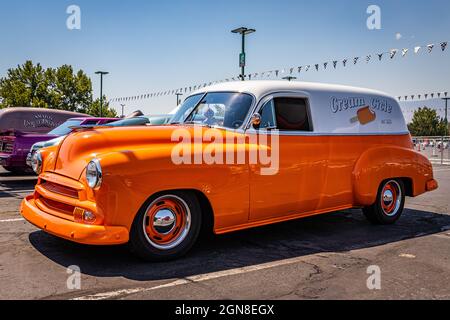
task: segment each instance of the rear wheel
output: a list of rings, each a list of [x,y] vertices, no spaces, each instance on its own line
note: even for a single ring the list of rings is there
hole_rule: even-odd
[[[174,191],[153,197],[146,203],[135,218],[130,235],[130,243],[132,251],[144,260],[151,261],[165,261],[178,258],[186,254],[194,244],[198,237],[201,225],[201,211],[199,203],[195,195],[189,192],[179,191]]]
[[[364,214],[371,223],[385,225],[394,224],[401,216],[403,212],[405,201],[405,189],[402,180],[392,179],[383,182],[380,186],[378,193],[376,202],[371,206],[363,209]]]

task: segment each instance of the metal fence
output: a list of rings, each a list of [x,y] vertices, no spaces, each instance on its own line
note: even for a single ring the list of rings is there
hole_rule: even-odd
[[[428,157],[432,163],[437,164],[450,165],[450,137],[413,137],[413,141],[415,150],[422,153]]]

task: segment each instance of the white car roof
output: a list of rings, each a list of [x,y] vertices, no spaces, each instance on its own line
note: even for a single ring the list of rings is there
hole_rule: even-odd
[[[383,92],[375,90],[363,88],[348,86],[332,84],[317,83],[297,81],[263,80],[254,80],[252,81],[245,81],[225,82],[205,87],[194,92],[193,94],[196,94],[204,92],[215,92],[226,91],[246,93],[250,93],[256,96],[256,99],[275,91],[286,91],[293,90],[297,91],[316,92],[353,93],[353,94],[370,95],[374,95],[388,97],[392,97]]]
[[[314,134],[321,134],[325,135],[334,134],[347,134],[351,135],[360,134],[376,135],[383,134],[409,134],[403,115],[398,102],[395,98],[377,90],[331,84],[314,83],[295,81],[242,81],[221,83],[200,89],[193,94],[209,92],[236,92],[253,94],[258,102],[264,97],[272,94],[293,92],[304,93],[308,98],[310,105],[310,115]]]

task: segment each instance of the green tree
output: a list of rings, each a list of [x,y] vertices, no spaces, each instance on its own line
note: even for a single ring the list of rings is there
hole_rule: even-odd
[[[106,117],[111,118],[117,117],[117,112],[113,109],[109,107],[109,103],[105,95],[103,97],[102,117]],[[90,106],[87,111],[87,113],[93,116],[100,117],[100,99],[96,99]]]
[[[68,65],[64,65],[56,69],[48,69],[48,76],[51,77],[50,82],[53,86],[49,91],[50,98],[49,105],[51,108],[71,111],[76,112],[86,112],[92,103],[93,98],[92,95],[92,83],[89,77],[81,70],[74,74],[73,68]]]
[[[9,69],[7,73],[7,77],[0,79],[0,96],[3,98],[0,107],[1,108],[16,106],[24,106],[45,108],[50,107],[48,103],[50,98],[49,89],[51,86],[51,70],[44,70],[40,64],[35,65],[30,61],[29,61],[15,69]]]
[[[432,109],[425,106],[425,107],[419,109],[414,113],[412,122],[408,126],[409,130],[413,136],[448,136],[448,129],[446,125],[445,120],[439,117],[436,111]]]
[[[27,61],[22,65],[8,70],[6,78],[0,78],[0,108],[24,106],[22,107],[30,107],[49,108],[90,114],[94,116],[100,116],[100,102],[97,100],[93,101],[92,84],[91,79],[81,70],[75,73],[71,65],[64,65],[55,69],[50,68],[44,69],[40,64],[34,65],[32,61]],[[117,112],[109,107],[108,103],[104,103],[103,110],[103,116],[115,116]],[[106,96],[103,101],[107,101]]]

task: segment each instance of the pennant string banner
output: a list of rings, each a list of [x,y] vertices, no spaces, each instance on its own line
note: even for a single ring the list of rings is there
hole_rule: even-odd
[[[409,97],[411,100],[415,100],[416,96],[418,98],[417,101],[422,100],[422,95],[425,99],[425,100],[429,98],[434,99],[437,95],[437,98],[441,98],[441,96],[447,97],[448,95],[448,91],[439,91],[441,92],[436,92],[421,94],[409,95],[411,96],[406,95],[402,97],[403,96],[398,96],[398,100],[401,101],[403,100],[407,102]]]
[[[249,79],[268,78],[275,76],[276,78],[283,77],[287,70],[293,76],[295,69],[299,75],[302,72],[309,72],[311,65],[303,65],[305,66],[291,67],[285,69],[260,72],[245,75],[243,79],[241,75],[221,80],[212,81],[208,83],[199,84],[192,86],[151,93],[147,93],[135,96],[121,97],[111,99],[109,102],[124,102],[148,99],[158,97],[177,94],[186,94],[214,84],[233,81]],[[339,62],[342,62],[342,67],[347,68],[349,59],[346,58],[341,60],[332,60],[333,69],[328,68],[330,61],[319,64],[312,65],[317,71],[320,71],[322,66],[324,71],[329,70],[338,69]],[[408,47],[401,49],[391,49],[386,52],[379,52],[376,55],[381,62],[386,54],[392,61],[396,56],[399,51],[400,51],[402,57],[406,57],[409,51]],[[444,52],[448,45],[448,41],[438,43],[438,45],[432,44],[417,46],[415,46],[411,52],[415,54],[419,54],[422,48],[427,48],[428,53],[431,54],[436,46],[440,47],[442,52]],[[416,98],[421,99],[422,95],[426,99],[432,94],[416,95],[408,97],[413,100]],[[366,64],[372,61],[376,61],[376,59],[372,59],[373,54],[368,54],[365,57]],[[364,59],[360,57],[355,57],[349,61],[353,61],[353,65],[357,65],[360,59]],[[443,95],[447,96],[447,92],[435,93],[439,97]],[[402,97],[407,100],[408,96]],[[399,96],[399,100],[403,99]]]

